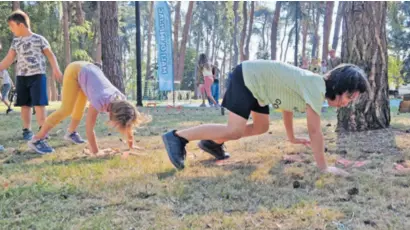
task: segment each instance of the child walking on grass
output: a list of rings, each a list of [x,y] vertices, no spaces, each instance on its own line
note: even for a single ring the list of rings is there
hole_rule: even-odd
[[[138,113],[137,110],[116,87],[111,84],[100,68],[91,63],[83,61],[77,61],[68,65],[64,73],[62,93],[62,103],[59,109],[47,117],[45,122],[41,129],[28,144],[29,147],[38,153],[43,154],[50,153],[54,151],[48,144],[45,138],[49,131],[67,117],[71,114],[71,122],[63,139],[68,140],[76,144],[80,144],[85,142],[77,132],[77,128],[82,118],[88,100],[90,103],[86,119],[86,132],[89,148],[92,154],[97,154],[99,150],[96,140],[94,129],[99,112],[107,112],[109,115],[109,122],[110,126],[117,128],[120,133],[127,135],[129,149],[138,148],[134,145],[133,130],[133,126],[148,121],[146,117]]]
[[[221,105],[230,111],[227,124],[207,124],[181,130],[174,130],[164,134],[162,138],[169,157],[174,166],[179,169],[183,169],[185,165],[186,150],[185,146],[189,141],[200,140],[198,144],[199,148],[212,155],[217,159],[224,159],[230,156],[224,151],[223,144],[228,141],[261,134],[267,132],[269,128],[269,105],[282,112],[288,140],[294,144],[303,144],[311,146],[317,166],[322,171],[337,174],[347,174],[341,169],[327,166],[324,154],[324,140],[320,125],[321,108],[324,100],[327,99],[329,105],[337,108],[346,106],[358,98],[360,94],[367,92],[369,84],[363,71],[357,66],[348,64],[337,67],[324,76],[281,62],[268,60],[258,60],[254,61],[246,61],[237,66],[234,71]],[[310,140],[295,137],[293,126],[293,111],[306,112],[307,118],[307,124]],[[248,119],[251,114],[254,123],[247,124]]]
[[[212,95],[211,88],[214,81],[214,77],[212,71],[212,66],[208,61],[208,59],[206,55],[204,54],[200,54],[198,62],[198,68],[203,77],[204,82],[203,87],[204,88],[203,90],[205,91],[208,98],[214,105],[218,106],[216,101]]]
[[[14,36],[15,36],[6,57],[0,63],[0,72],[6,69],[17,59],[16,90],[18,96],[15,105],[21,107],[21,117],[23,124],[23,140],[31,140],[33,133],[31,130],[31,112],[33,105],[36,112],[36,119],[40,129],[43,124],[46,117],[46,107],[48,104],[46,70],[46,56],[51,66],[53,75],[56,80],[61,81],[62,75],[55,56],[47,40],[43,37],[31,31],[30,20],[27,14],[20,10],[17,10],[10,15],[7,20],[10,29]]]

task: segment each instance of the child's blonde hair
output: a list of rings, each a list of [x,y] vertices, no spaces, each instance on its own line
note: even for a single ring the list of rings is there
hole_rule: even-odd
[[[124,134],[131,128],[140,124],[147,123],[151,121],[151,117],[139,113],[134,105],[128,101],[124,100],[115,101],[111,102],[109,114],[109,120],[110,125],[118,129],[119,132]]]

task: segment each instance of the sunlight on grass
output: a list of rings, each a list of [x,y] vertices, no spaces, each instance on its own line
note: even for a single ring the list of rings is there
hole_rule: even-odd
[[[348,179],[322,174],[317,170],[311,149],[301,145],[293,145],[286,140],[286,135],[280,113],[272,113],[269,131],[265,134],[226,143],[227,150],[231,155],[230,159],[222,163],[216,163],[213,157],[199,149],[195,140],[187,145],[186,169],[177,171],[170,162],[160,136],[164,132],[204,123],[225,123],[227,115],[221,116],[219,110],[204,108],[185,108],[181,111],[158,108],[138,108],[142,112],[154,116],[153,122],[135,130],[136,144],[143,149],[123,160],[120,154],[127,150],[123,137],[105,127],[106,115],[102,115],[97,124],[96,131],[100,147],[115,149],[117,155],[101,157],[83,156],[82,151],[86,145],[72,145],[61,140],[69,119],[54,129],[49,144],[56,148],[56,153],[43,156],[37,155],[28,150],[26,142],[19,139],[21,124],[18,112],[8,116],[0,114],[0,125],[8,129],[0,129],[0,138],[9,150],[0,154],[0,228],[12,229],[18,226],[23,229],[202,229],[337,229],[343,226],[347,229],[365,229],[370,227],[365,221],[374,220],[380,229],[410,229],[408,223],[410,175],[395,176],[393,163],[410,160],[410,135],[402,129],[410,127],[410,114],[393,115],[392,129],[346,134],[335,133],[336,118],[334,110],[325,113],[322,123],[326,144],[329,150],[326,154],[327,164],[332,165],[341,157],[351,160],[369,160],[367,167],[347,170],[353,175]],[[308,138],[305,114],[295,114],[295,136]],[[282,161],[285,155],[304,154],[306,161],[295,163]],[[348,191],[355,187],[359,193],[350,196]],[[79,132],[84,136],[84,121],[80,125]],[[34,117],[32,129],[36,129]],[[301,186],[294,186],[296,180]]]

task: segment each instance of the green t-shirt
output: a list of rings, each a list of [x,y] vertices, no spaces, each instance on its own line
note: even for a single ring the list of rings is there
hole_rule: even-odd
[[[318,115],[321,115],[321,110],[325,96],[325,82],[322,76],[300,68],[282,62],[267,60],[257,60],[253,61],[246,61],[242,63],[243,76],[246,87],[250,90],[261,106],[271,104],[275,110],[282,111],[293,111],[306,112],[306,106],[308,103]]]

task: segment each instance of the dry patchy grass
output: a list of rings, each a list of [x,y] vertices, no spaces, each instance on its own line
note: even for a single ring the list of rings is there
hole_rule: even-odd
[[[100,157],[89,157],[82,154],[83,146],[73,146],[61,140],[67,120],[52,132],[51,146],[57,147],[56,153],[40,157],[28,150],[24,141],[18,140],[20,121],[17,113],[10,116],[0,115],[0,126],[5,128],[0,130],[0,140],[9,149],[0,155],[0,229],[408,229],[410,176],[396,176],[393,170],[393,163],[410,159],[410,135],[401,130],[410,128],[409,116],[405,114],[393,117],[391,129],[359,133],[339,134],[333,131],[336,123],[334,110],[327,112],[323,120],[323,128],[328,149],[327,158],[329,164],[333,164],[341,157],[351,160],[368,160],[368,164],[360,168],[350,168],[351,178],[341,178],[320,174],[315,166],[311,151],[302,146],[292,145],[285,141],[285,132],[279,114],[273,114],[269,132],[263,135],[226,143],[232,158],[220,165],[198,149],[195,142],[188,144],[188,167],[183,171],[176,171],[169,162],[159,135],[172,129],[210,122],[222,123],[226,119],[218,110],[207,108],[185,109],[181,112],[162,108],[145,108],[141,110],[153,116],[153,122],[136,130],[137,144],[145,149],[123,160],[119,155]],[[120,138],[105,127],[106,117],[102,117],[96,129],[101,146],[126,150]],[[282,161],[283,155],[305,153],[308,159],[297,164]],[[306,122],[303,115],[298,114],[295,119],[296,133],[306,136]],[[84,134],[83,122],[79,131]]]

